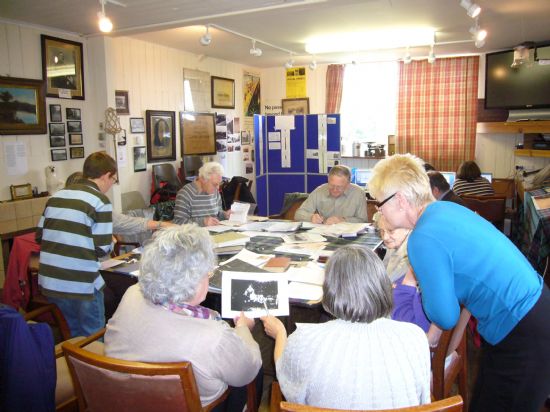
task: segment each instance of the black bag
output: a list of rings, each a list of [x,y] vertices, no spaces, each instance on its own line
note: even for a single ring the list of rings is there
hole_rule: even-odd
[[[154,215],[154,220],[159,221],[170,221],[174,219],[174,214],[175,200],[168,200],[161,202],[155,203],[153,206],[155,210]]]

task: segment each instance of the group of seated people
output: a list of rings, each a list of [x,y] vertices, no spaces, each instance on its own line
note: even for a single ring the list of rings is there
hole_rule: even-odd
[[[430,403],[430,361],[429,340],[442,330],[455,326],[462,305],[476,317],[485,345],[470,411],[494,410],[537,411],[549,393],[550,357],[546,348],[550,345],[550,330],[547,319],[550,308],[550,293],[526,259],[504,235],[482,218],[451,202],[436,202],[428,173],[419,159],[411,155],[396,155],[377,163],[369,187],[378,202],[378,223],[384,243],[391,251],[384,262],[371,250],[356,246],[341,246],[329,259],[325,268],[322,307],[334,318],[326,323],[301,325],[288,337],[282,321],[270,315],[261,318],[266,334],[275,339],[274,356],[277,376],[284,396],[289,401],[327,408],[350,409],[395,408]],[[261,388],[262,366],[260,350],[251,333],[255,322],[243,313],[235,319],[233,328],[215,311],[201,305],[207,295],[209,278],[217,262],[212,242],[206,228],[229,216],[222,211],[218,189],[224,171],[218,163],[207,163],[202,167],[197,180],[181,189],[176,200],[175,225],[156,232],[143,251],[138,284],[128,289],[114,315],[108,322],[105,337],[105,354],[119,359],[158,362],[192,361],[202,405],[206,405],[230,387],[230,397],[215,410],[241,411],[246,401],[245,385],[254,379]],[[364,191],[350,183],[349,168],[336,165],[329,173],[328,182],[315,190],[297,213],[297,218],[317,223],[362,222],[367,220]],[[94,174],[85,168],[85,174],[102,193],[110,188],[116,168]]]

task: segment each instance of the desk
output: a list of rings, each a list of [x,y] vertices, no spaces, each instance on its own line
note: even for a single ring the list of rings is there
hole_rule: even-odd
[[[522,242],[522,250],[536,270],[542,275],[549,271],[548,264],[550,257],[550,209],[537,210],[533,202],[533,197],[542,196],[550,196],[543,188],[531,191],[525,192],[523,206],[524,210],[523,219],[523,226],[524,232]],[[548,283],[550,282],[548,273],[544,280]]]

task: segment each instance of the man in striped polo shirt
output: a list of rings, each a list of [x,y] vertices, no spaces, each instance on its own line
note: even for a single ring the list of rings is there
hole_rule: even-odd
[[[222,165],[216,162],[207,162],[199,170],[199,175],[195,181],[186,185],[178,191],[174,209],[174,216],[173,223],[179,224],[190,223],[195,223],[201,226],[209,226],[218,225],[220,220],[224,220],[228,218],[230,211],[224,212],[222,208],[222,202],[219,189],[223,174],[223,169]]]
[[[41,247],[38,281],[44,295],[59,307],[68,323],[72,336],[88,336],[105,326],[103,290],[105,283],[99,272],[100,264],[98,258],[109,254],[112,248],[112,206],[105,194],[112,186],[116,180],[117,168],[116,162],[104,152],[96,152],[87,157],[84,163],[83,170],[84,179],[58,192],[49,199],[38,225],[36,238]]]

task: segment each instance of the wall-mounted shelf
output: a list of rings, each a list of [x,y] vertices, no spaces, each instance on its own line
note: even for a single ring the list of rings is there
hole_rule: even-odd
[[[522,121],[518,122],[483,122],[477,123],[477,127],[476,129],[477,133],[550,133],[550,121]]]
[[[518,149],[513,152],[517,156],[531,157],[550,158],[550,150],[542,150],[522,149]]]

